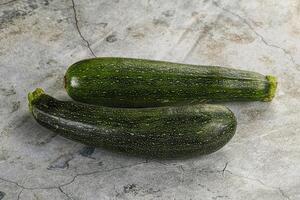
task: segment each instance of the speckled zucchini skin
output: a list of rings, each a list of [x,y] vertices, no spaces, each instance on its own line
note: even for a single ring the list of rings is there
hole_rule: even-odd
[[[137,155],[167,158],[194,154],[206,154],[214,152],[224,146],[234,135],[236,128],[236,119],[233,113],[226,106],[205,104],[173,107],[143,108],[136,109],[103,107],[75,102],[55,100],[53,97],[46,95],[42,90],[38,89],[29,95],[29,106],[32,113],[37,122],[47,128],[67,138],[89,145],[97,147],[101,147]]]
[[[125,58],[108,58],[95,58],[80,61],[70,66],[65,75],[65,87],[70,97],[77,101],[93,104],[116,107],[150,107],[174,105],[189,103],[216,101],[270,101],[274,96],[276,88],[276,78],[271,76],[265,76],[258,73],[234,69],[212,66],[200,66],[148,60]]]

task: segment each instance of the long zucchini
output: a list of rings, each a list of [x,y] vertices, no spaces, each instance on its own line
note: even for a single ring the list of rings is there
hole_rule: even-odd
[[[275,77],[271,76],[265,76],[258,73],[228,68],[212,66],[200,66],[148,60],[125,58],[107,57],[105,58],[95,58],[80,61],[70,66],[65,75],[65,87],[70,97],[77,101],[93,104],[116,107],[151,107],[183,104],[188,103],[196,103],[204,101],[271,101],[275,94],[277,82]]]
[[[29,108],[37,122],[47,128],[54,131],[64,137],[92,146],[105,148],[137,155],[161,157],[175,157],[195,153],[200,155],[211,153],[219,149],[227,143],[234,135],[236,128],[236,119],[233,113],[226,106],[205,104],[173,107],[143,108],[115,108],[84,104],[76,102],[66,101],[60,101],[44,93],[43,89],[37,89],[28,95],[29,103]]]

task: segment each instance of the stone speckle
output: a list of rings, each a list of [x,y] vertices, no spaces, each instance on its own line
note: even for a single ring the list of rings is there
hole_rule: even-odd
[[[0,161],[0,199],[66,199],[139,199],[193,199],[295,200],[299,198],[300,173],[299,169],[300,131],[299,115],[300,111],[300,54],[299,22],[300,4],[298,0],[283,1],[279,0],[253,1],[224,0],[220,1],[177,0],[155,1],[144,0],[133,2],[128,0],[120,1],[108,1],[74,0],[74,4],[68,0],[0,0]],[[68,98],[63,87],[63,75],[69,65],[81,59],[95,56],[91,52],[98,56],[116,56],[133,57],[199,64],[229,66],[239,69],[252,70],[264,74],[271,74],[277,76],[279,82],[277,94],[272,102],[249,102],[225,103],[236,114],[238,121],[237,133],[229,144],[211,155],[180,160],[149,160],[117,154],[98,148],[91,155],[93,159],[86,158],[78,153],[83,149],[82,145],[55,135],[37,124],[28,111],[27,93],[38,87],[43,87],[48,93],[60,98]],[[109,35],[117,35],[117,43],[110,43],[105,40]],[[17,111],[12,112],[13,102],[20,102]],[[93,151],[86,150],[84,156],[89,154]]]
[[[107,27],[108,23],[102,22],[98,24],[99,26],[103,28]]]
[[[14,19],[21,18],[27,15],[27,13],[26,12],[22,10],[13,9],[11,10],[4,10],[2,13],[0,20],[0,29],[3,28],[6,23],[12,23]]]
[[[8,88],[0,88],[0,95],[7,96],[15,95],[16,93],[15,89],[13,89],[15,88],[11,86]]]
[[[166,20],[162,19],[155,19],[157,18],[153,19],[153,24],[157,26],[169,26],[168,22]]]
[[[112,34],[113,35],[108,35],[110,36],[106,37],[106,41],[110,43],[112,43],[116,41],[117,41],[117,39],[116,35]]]
[[[4,198],[5,194],[4,192],[0,191],[0,200],[2,200]]]
[[[163,12],[162,11],[162,15],[164,15],[166,17],[170,17],[174,16],[175,12],[175,10],[167,10]]]
[[[129,184],[123,187],[124,193],[130,193],[131,192],[137,194],[137,186],[134,184]]]
[[[73,155],[67,154],[68,155],[63,155],[59,157],[50,164],[47,168],[48,170],[63,169],[68,169],[69,167],[69,161],[73,159]]]
[[[20,108],[21,102],[19,101],[16,101],[12,102],[12,108],[11,112],[15,112]]]
[[[89,157],[94,153],[95,149],[94,147],[93,147],[86,146],[82,148],[79,152],[79,154],[85,157]]]

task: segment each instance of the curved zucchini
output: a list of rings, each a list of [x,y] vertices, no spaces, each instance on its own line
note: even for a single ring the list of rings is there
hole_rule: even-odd
[[[200,66],[148,60],[125,58],[95,58],[80,61],[70,66],[65,75],[65,87],[70,97],[74,100],[91,104],[95,104],[114,107],[153,107],[160,106],[177,105],[189,103],[197,103],[205,101],[271,101],[275,94],[276,88],[276,78],[272,76],[265,76],[258,73],[234,69],[212,66]]]
[[[174,157],[193,153],[202,154],[206,154],[211,153],[219,149],[227,143],[234,135],[236,128],[236,119],[233,113],[229,109],[224,106],[207,104],[186,106],[132,109],[126,108],[114,108],[91,105],[68,101],[60,101],[44,93],[42,89],[37,89],[28,95],[29,101],[29,108],[37,122],[47,128],[54,131],[67,138],[92,146],[105,148],[137,155],[160,157]]]

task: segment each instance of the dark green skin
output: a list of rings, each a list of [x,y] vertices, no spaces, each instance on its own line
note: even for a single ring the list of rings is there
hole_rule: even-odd
[[[276,88],[275,77],[262,75],[258,73],[228,68],[212,66],[200,66],[148,60],[125,58],[111,58],[95,58],[80,61],[70,66],[65,75],[65,87],[70,97],[77,101],[93,104],[115,107],[150,107],[176,105],[180,105],[188,103],[194,103],[214,101],[269,101],[273,98]]]
[[[236,119],[233,113],[227,108],[223,106],[206,104],[174,107],[144,108],[136,109],[103,107],[67,101],[61,101],[57,100],[52,97],[42,93],[30,101],[30,108],[34,117],[38,123],[59,134],[64,137],[95,147],[102,147],[113,150],[138,155],[154,157],[167,158],[197,154],[199,155],[211,153],[223,147],[234,135],[236,128]]]

